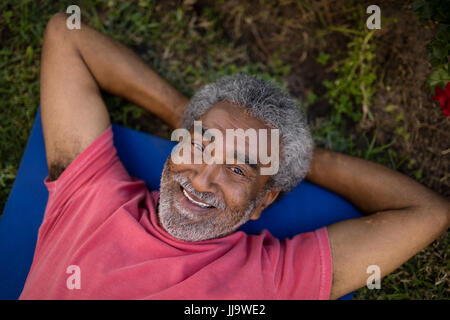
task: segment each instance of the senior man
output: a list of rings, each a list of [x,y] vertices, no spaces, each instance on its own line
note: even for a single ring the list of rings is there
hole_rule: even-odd
[[[20,299],[335,299],[366,284],[368,265],[378,265],[383,276],[391,272],[443,233],[450,225],[450,206],[447,200],[405,176],[382,166],[363,160],[313,147],[305,119],[293,100],[271,84],[253,77],[239,76],[224,78],[202,89],[189,101],[155,73],[127,48],[83,24],[79,30],[67,30],[65,14],[55,14],[48,23],[43,40],[41,75],[41,111],[49,175],[45,180],[49,197],[31,269]],[[160,192],[147,190],[145,183],[129,176],[116,155],[108,112],[100,93],[100,88],[134,102],[155,114],[174,128],[182,126],[192,133],[194,120],[201,120],[203,126],[224,133],[229,129],[280,129],[279,171],[272,175],[262,175],[260,169],[269,165],[258,159],[252,163],[175,163],[171,157],[167,160],[162,175]],[[305,178],[343,196],[359,208],[366,215],[362,218],[347,220],[284,240],[278,240],[265,231],[256,236],[234,231],[249,219],[257,219],[265,208]],[[67,270],[76,270],[82,281],[70,286]],[[192,142],[194,149],[203,152],[211,141]],[[270,136],[266,147],[276,142]]]

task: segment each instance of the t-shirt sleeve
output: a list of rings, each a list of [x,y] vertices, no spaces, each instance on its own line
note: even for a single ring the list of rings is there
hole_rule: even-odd
[[[297,235],[291,239],[287,239],[283,240],[280,246],[280,251],[277,262],[275,266],[275,282],[278,287],[278,292],[280,299],[315,300],[329,300],[332,280],[332,259],[330,246],[328,236],[327,228],[323,227],[313,232],[309,232]]]
[[[74,203],[78,197],[84,199],[78,203],[89,201],[85,196],[91,193],[97,193],[106,186],[115,182],[122,181],[134,181],[135,179],[130,176],[118,158],[116,149],[113,142],[113,132],[111,124],[107,129],[76,157],[62,173],[57,180],[50,181],[48,176],[44,179],[44,183],[49,192],[49,196],[46,211],[44,217],[44,222],[49,219],[62,212],[64,208]]]

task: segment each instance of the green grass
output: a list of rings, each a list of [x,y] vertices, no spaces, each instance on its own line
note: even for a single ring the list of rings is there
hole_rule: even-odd
[[[246,45],[230,38],[223,28],[223,14],[216,8],[210,8],[197,12],[190,6],[178,6],[164,2],[160,4],[150,0],[130,1],[93,1],[79,1],[83,21],[132,48],[154,69],[176,88],[188,96],[192,95],[199,87],[220,77],[240,72],[257,74],[273,81],[286,89],[291,66],[280,58],[284,47],[270,57],[271,63],[263,64],[253,61]],[[0,212],[2,211],[13,183],[33,122],[39,101],[39,75],[42,38],[46,23],[52,14],[65,10],[74,1],[60,1],[9,0],[0,2],[0,94]],[[310,92],[305,103],[311,104],[321,99],[328,99],[334,107],[329,117],[318,119],[313,128],[314,139],[317,145],[374,161],[396,169],[403,165],[414,166],[405,156],[399,156],[389,143],[381,146],[376,143],[377,128],[358,136],[349,129],[362,115],[361,103],[364,98],[360,89],[361,82],[367,86],[367,101],[370,112],[370,99],[378,85],[373,79],[372,64],[373,47],[368,33],[352,30],[349,40],[349,47],[337,53],[318,52],[317,61],[324,66],[338,59],[343,63],[335,67],[336,79],[327,83],[328,94],[322,97]],[[382,290],[370,290],[364,288],[356,292],[356,299],[440,299],[449,297],[449,289],[445,287],[446,281],[436,284],[449,270],[449,264],[441,265],[448,252],[440,249],[448,247],[448,237],[444,237],[439,248],[431,247],[412,258],[394,273],[382,279]],[[137,106],[122,99],[105,94],[105,99],[113,122],[168,137],[161,122],[154,121],[147,113]],[[398,118],[399,129],[394,139],[409,139],[402,129],[402,115],[392,108],[386,110]],[[318,19],[325,30],[323,34],[331,32],[345,33],[347,29],[327,25],[323,17],[318,15]],[[418,171],[414,175],[419,181],[422,174]],[[338,100],[343,94],[347,97],[345,101]],[[351,13],[358,19],[358,10]],[[360,50],[363,45],[365,51]]]

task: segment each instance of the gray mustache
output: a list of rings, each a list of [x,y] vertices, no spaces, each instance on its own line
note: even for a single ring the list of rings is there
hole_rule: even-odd
[[[226,207],[226,206],[222,201],[218,200],[216,196],[212,193],[207,192],[205,193],[196,191],[191,184],[188,179],[180,174],[175,174],[174,176],[174,180],[179,183],[180,183],[182,187],[201,200],[209,205],[216,207],[224,211],[225,211]]]

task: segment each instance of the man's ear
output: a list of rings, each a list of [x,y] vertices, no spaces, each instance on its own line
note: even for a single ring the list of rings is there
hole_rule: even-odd
[[[257,220],[260,216],[263,210],[273,203],[278,196],[280,192],[280,189],[270,189],[270,190],[266,192],[262,199],[257,204],[253,214],[250,218],[250,220]]]

